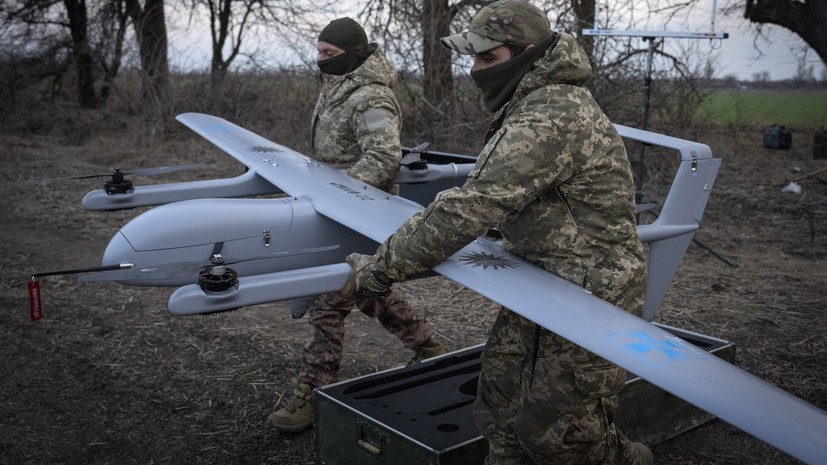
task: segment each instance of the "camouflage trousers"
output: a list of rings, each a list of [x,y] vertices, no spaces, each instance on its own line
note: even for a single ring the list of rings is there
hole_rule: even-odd
[[[312,332],[310,339],[303,348],[302,364],[299,373],[299,380],[316,386],[326,385],[336,381],[341,362],[345,329],[345,319],[355,307],[364,314],[379,321],[386,330],[401,340],[405,347],[411,349],[417,348],[430,338],[432,331],[429,322],[412,308],[397,291],[392,291],[387,297],[377,299],[357,298],[345,298],[336,292],[319,296],[313,303],[308,311]]]
[[[475,406],[475,418],[482,434],[489,442],[488,465],[581,464],[611,464],[638,465],[639,458],[631,443],[614,425],[613,419],[617,404],[617,394],[625,383],[626,371],[618,367],[507,309],[501,309],[481,356],[482,365]]]

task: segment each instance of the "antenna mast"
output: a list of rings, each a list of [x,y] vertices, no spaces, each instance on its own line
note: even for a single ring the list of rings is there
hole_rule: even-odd
[[[713,7],[711,21],[711,29],[707,32],[669,31],[615,30],[600,28],[600,0],[595,0],[594,29],[583,29],[582,34],[586,36],[640,37],[648,43],[648,48],[644,86],[644,100],[642,122],[642,129],[647,130],[652,80],[652,71],[654,51],[657,45],[656,38],[660,38],[662,42],[667,38],[706,39],[726,39],[730,36],[727,32],[715,32],[715,17],[717,9],[717,0],[713,0]],[[644,174],[644,158],[646,144],[639,143],[639,151],[638,172],[636,178],[636,190],[635,197],[637,205],[642,203],[642,189]],[[708,245],[693,236],[693,242],[720,258],[731,266],[738,267],[728,258],[723,256]]]
[[[639,37],[648,42],[647,62],[644,83],[644,99],[642,125],[643,130],[647,130],[652,80],[652,68],[654,51],[658,44],[656,38],[664,39],[669,38],[702,39],[726,39],[730,36],[727,32],[715,32],[715,18],[717,7],[717,0],[713,0],[713,7],[711,21],[711,30],[704,32],[676,31],[616,30],[600,28],[600,0],[595,0],[595,6],[594,25],[592,29],[582,29],[582,35],[588,36],[633,37]],[[642,200],[642,186],[644,174],[644,166],[645,144],[640,144],[639,153],[638,173],[636,178],[636,200],[639,204]]]

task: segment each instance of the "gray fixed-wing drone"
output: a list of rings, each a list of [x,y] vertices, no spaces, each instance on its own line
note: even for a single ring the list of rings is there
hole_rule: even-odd
[[[323,164],[226,121],[210,115],[187,113],[176,118],[245,165],[249,170],[235,178],[136,187],[116,185],[87,193],[82,206],[89,210],[112,210],[155,205],[122,227],[105,249],[101,266],[110,270],[81,277],[85,281],[111,281],[126,285],[179,287],[170,296],[168,307],[173,316],[212,313],[276,301],[297,301],[341,289],[351,271],[344,258],[352,252],[370,253],[412,215],[424,209],[419,203],[375,189]],[[644,317],[638,318],[594,296],[583,289],[504,250],[498,241],[480,237],[432,270],[458,282],[758,438],[809,464],[827,464],[827,413],[799,399],[652,324],[669,285],[699,224],[720,164],[706,145],[618,125],[622,137],[677,152],[681,158],[673,183],[655,222],[638,226],[639,235],[650,249]],[[421,183],[460,182],[473,166],[473,156],[464,163],[425,163],[418,159],[404,167],[397,181],[404,187]],[[284,197],[248,198],[281,192]]]

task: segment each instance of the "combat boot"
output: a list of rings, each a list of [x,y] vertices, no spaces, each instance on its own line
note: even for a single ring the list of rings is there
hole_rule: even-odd
[[[297,378],[293,378],[294,387],[292,400],[283,408],[269,415],[267,421],[268,425],[280,431],[287,432],[299,432],[312,426],[314,421],[314,408],[312,400],[312,394],[314,386],[302,382]]]
[[[406,364],[410,365],[435,356],[443,354],[448,352],[448,349],[440,343],[434,342],[430,337],[427,341],[415,349],[414,357]]]
[[[654,465],[654,458],[653,454],[649,448],[645,445],[641,443],[637,442],[633,442],[632,444],[635,450],[639,451],[640,457],[640,465]]]

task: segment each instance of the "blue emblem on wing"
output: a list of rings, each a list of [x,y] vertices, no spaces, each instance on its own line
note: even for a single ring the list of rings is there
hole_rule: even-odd
[[[650,331],[639,330],[641,331],[621,332],[608,334],[607,339],[626,350],[633,352],[639,359],[656,366],[674,362],[695,359],[705,359],[709,357],[681,339],[670,335],[664,335]]]
[[[220,123],[216,123],[214,124],[205,126],[204,130],[211,131],[215,131],[230,132],[230,129],[224,125]]]

